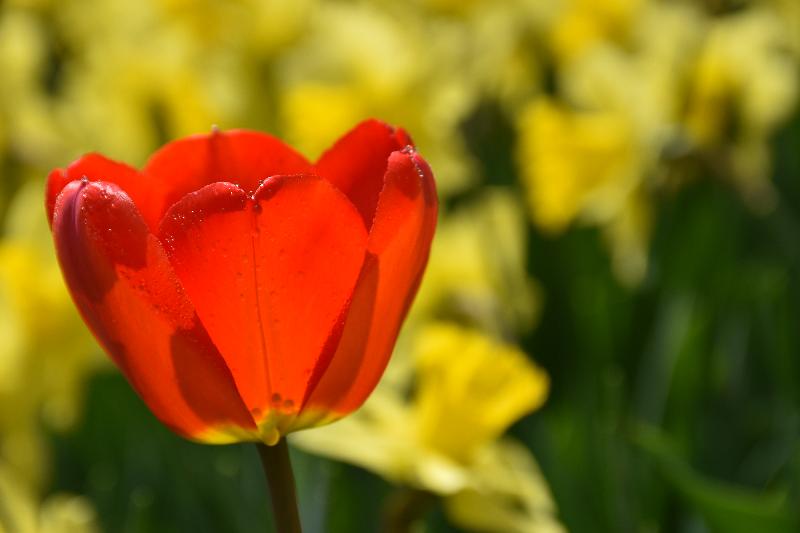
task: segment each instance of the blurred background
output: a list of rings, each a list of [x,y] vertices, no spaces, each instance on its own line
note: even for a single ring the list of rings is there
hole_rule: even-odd
[[[296,434],[291,441],[306,532],[453,531],[616,533],[788,533],[800,530],[800,2],[796,0],[193,0],[0,0],[0,532],[17,533],[257,532],[270,528],[264,483],[253,445],[206,447],[183,441],[158,424],[92,341],[69,300],[54,259],[43,208],[43,182],[48,171],[92,150],[140,166],[155,148],[172,139],[218,126],[255,128],[284,138],[312,159],[362,118],[373,116],[407,128],[436,173],[442,204],[440,223],[426,277],[385,378],[363,410],[337,424]]]

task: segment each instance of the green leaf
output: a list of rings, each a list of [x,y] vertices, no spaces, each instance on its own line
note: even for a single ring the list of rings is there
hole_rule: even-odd
[[[704,520],[711,531],[718,533],[786,533],[800,530],[800,516],[797,512],[797,506],[790,506],[787,492],[780,490],[760,491],[711,479],[697,472],[678,454],[666,435],[657,428],[649,426],[641,426],[635,434],[634,439],[636,443],[656,463],[665,479],[680,495]]]

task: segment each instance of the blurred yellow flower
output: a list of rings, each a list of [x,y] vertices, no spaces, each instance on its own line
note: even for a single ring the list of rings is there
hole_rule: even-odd
[[[234,47],[244,53],[271,56],[281,51],[299,37],[305,29],[311,9],[315,7],[317,0],[295,0],[291,2],[280,0],[240,0],[233,2],[222,0],[152,0],[162,10],[157,19],[186,28],[198,45],[210,48],[225,46]]]
[[[152,33],[146,43],[109,42],[101,49],[92,50],[83,64],[69,76],[64,98],[59,101],[59,118],[66,132],[82,146],[91,146],[93,150],[109,153],[117,159],[142,162],[162,141],[189,134],[208,131],[212,124],[229,122],[236,113],[235,90],[226,78],[211,80],[201,68],[192,68],[199,60],[191,42],[174,33]]]
[[[547,396],[548,378],[542,371],[531,364],[526,355],[513,346],[497,343],[480,333],[449,325],[431,325],[419,334],[417,349],[417,373],[414,416],[421,445],[458,463],[469,464],[482,448],[499,437],[513,422],[541,406]]]
[[[693,74],[685,123],[690,138],[703,149],[719,150],[723,146],[729,146],[729,174],[745,197],[755,207],[768,208],[774,201],[774,193],[769,178],[769,156],[767,144],[770,135],[779,123],[789,117],[797,103],[800,70],[797,65],[797,59],[789,54],[790,40],[787,22],[780,19],[778,13],[759,8],[754,8],[727,17],[714,20],[708,32]]]
[[[800,57],[800,4],[794,0],[767,0],[767,3],[774,5],[777,12],[786,25],[786,29],[787,37],[791,40],[792,50],[796,57]]]
[[[726,135],[744,133],[734,128],[748,130],[752,128],[762,133],[771,129],[791,111],[796,102],[798,70],[785,50],[788,44],[784,23],[775,14],[762,10],[751,10],[714,21],[708,32],[703,49],[697,60],[687,120],[687,128],[699,144],[719,143]]]
[[[463,73],[448,55],[457,51],[453,46],[452,33],[427,31],[423,19],[405,9],[393,11],[368,4],[352,4],[323,2],[313,11],[308,32],[282,59],[278,66],[279,75],[281,126],[288,140],[312,158],[353,123],[352,116],[370,116],[402,125],[414,134],[414,141],[436,170],[439,192],[445,194],[461,189],[472,180],[473,174],[458,127],[474,104],[474,88],[464,81]]]
[[[51,429],[62,430],[71,427],[79,415],[84,380],[103,363],[75,311],[64,285],[47,237],[47,223],[41,212],[41,183],[32,183],[18,193],[7,219],[5,238],[0,242],[0,312],[2,333],[0,337],[0,456],[32,485],[39,483],[45,474],[47,463],[41,425],[42,419]]]
[[[410,385],[384,381],[365,405],[351,417],[331,426],[295,434],[292,442],[304,449],[367,468],[392,481],[444,496],[452,518],[464,527],[494,531],[559,531],[553,505],[544,482],[529,452],[524,448],[500,437],[510,425],[543,404],[548,390],[548,376],[515,347],[495,341],[476,331],[451,324],[440,323],[427,325],[419,332],[413,352],[416,365],[413,397],[408,398],[406,390]],[[465,506],[478,505],[471,512]]]
[[[505,533],[565,533],[566,529],[554,518],[555,508],[543,475],[527,448],[518,442],[508,439],[501,439],[476,461],[472,472],[476,482],[473,487],[462,490],[446,498],[444,503],[447,512],[454,522],[478,531]]]
[[[293,139],[292,145],[314,160],[326,149],[351,125],[357,123],[368,114],[365,108],[365,104],[358,91],[348,85],[342,85],[309,82],[296,84],[284,97],[282,109],[287,138]]]
[[[781,20],[776,10],[757,6],[722,17],[712,17],[691,4],[630,1],[587,3],[578,0],[560,4],[562,11],[553,31],[574,39],[573,45],[565,46],[557,72],[558,95],[533,98],[518,113],[518,158],[534,224],[556,235],[576,221],[601,227],[612,253],[614,270],[622,282],[636,285],[647,272],[647,251],[654,193],[666,184],[670,154],[691,155],[712,162],[737,186],[751,206],[765,210],[775,201],[769,178],[768,139],[779,123],[789,116],[796,103],[800,76],[796,58],[790,55],[789,23]],[[612,28],[624,29],[624,40],[620,33]]]
[[[448,78],[474,93],[470,98],[472,108],[478,104],[477,98],[488,98],[505,106],[512,105],[521,99],[529,97],[538,89],[540,74],[535,32],[540,16],[536,3],[525,0],[423,0],[429,11],[420,13],[416,17],[416,24],[424,27],[425,39],[437,42],[435,51],[440,63],[452,64],[458,68],[448,72]]]
[[[0,148],[6,142],[11,155],[22,161],[41,165],[45,168],[63,153],[61,149],[64,143],[55,124],[51,107],[43,82],[47,77],[50,68],[47,29],[40,18],[26,10],[9,8],[0,10],[0,70],[3,74],[0,78]]]
[[[647,138],[639,133],[642,129],[630,115],[612,110],[573,111],[544,97],[532,102],[524,109],[520,119],[518,156],[522,177],[527,187],[531,218],[544,231],[556,234],[562,232],[574,221],[600,226],[612,252],[612,266],[618,278],[627,285],[634,285],[642,280],[647,270],[647,252],[650,228],[650,210],[645,184],[654,162],[655,150]]]
[[[483,330],[506,336],[528,331],[535,325],[541,301],[539,286],[526,273],[527,260],[526,223],[524,210],[518,197],[509,190],[494,188],[486,191],[475,201],[447,213],[438,227],[425,277],[411,312],[410,323],[416,323],[438,317],[449,317],[468,322]]]
[[[558,0],[548,8],[555,17],[546,19],[553,52],[558,60],[567,61],[575,59],[594,45],[608,40],[624,42],[630,35],[640,9],[647,0]]]
[[[642,175],[642,158],[633,124],[627,117],[619,113],[607,111],[575,112],[545,97],[532,101],[521,113],[519,125],[518,155],[523,177],[528,189],[528,198],[533,219],[542,228],[553,233],[562,232],[574,219],[583,218],[595,222],[605,220],[615,213],[630,192],[634,189]]]
[[[81,497],[65,494],[57,494],[49,497],[41,504],[33,492],[6,467],[0,462],[0,531],[11,533],[95,533],[99,531],[94,511],[89,502]]]

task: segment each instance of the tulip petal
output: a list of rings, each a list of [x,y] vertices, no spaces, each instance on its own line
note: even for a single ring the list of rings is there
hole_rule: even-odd
[[[219,131],[215,129],[212,133],[192,136],[167,144],[153,155],[142,171],[148,178],[159,201],[145,217],[155,227],[168,209],[187,194],[215,182],[228,182],[236,184],[249,193],[255,191],[263,180],[272,175],[310,172],[311,165],[304,157],[281,141],[264,133],[243,130]]]
[[[143,188],[139,173],[136,169],[125,164],[111,160],[99,154],[91,153],[82,157],[71,164],[65,169],[54,169],[48,177],[46,189],[46,207],[48,219],[52,226],[53,215],[57,197],[69,182],[86,178],[90,181],[102,181],[116,184],[137,202],[146,200],[146,195],[142,194]]]
[[[382,188],[390,154],[412,144],[411,140],[404,130],[394,128],[382,122],[373,119],[362,122],[339,140],[321,156],[315,167],[317,174],[330,181],[350,199],[360,212],[367,228],[372,226],[375,211]]]
[[[53,230],[58,258],[66,281],[76,305],[100,343],[114,360],[153,413],[167,426],[186,437],[212,442],[228,442],[256,435],[256,428],[237,391],[230,372],[208,336],[174,274],[161,245],[151,233],[128,195],[114,184],[83,180],[71,182],[64,187],[54,206]]]
[[[371,260],[366,261],[350,309],[338,348],[324,377],[309,397],[307,404],[311,411],[331,411],[333,417],[341,416],[359,407],[376,385],[388,362],[401,325],[419,285],[427,260],[436,222],[438,205],[432,174],[426,162],[411,149],[391,154],[368,243],[368,253]]]
[[[175,270],[195,306],[202,321],[230,368],[245,403],[252,412],[260,414],[269,395],[260,320],[257,314],[256,274],[253,259],[253,234],[254,216],[247,193],[235,184],[222,182],[208,185],[196,192],[190,193],[172,207],[162,221],[159,234]]]
[[[343,318],[365,256],[367,235],[357,211],[344,195],[325,180],[312,175],[272,176],[250,197],[238,186],[228,183],[215,183],[187,196],[172,207],[162,221],[160,235],[172,263],[209,334],[224,356],[248,407],[255,416],[273,416],[276,411],[289,418],[296,414],[307,391],[319,377],[332,356],[343,325]]]

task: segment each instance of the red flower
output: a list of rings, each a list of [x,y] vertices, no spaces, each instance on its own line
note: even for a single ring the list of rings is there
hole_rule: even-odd
[[[140,171],[93,153],[49,174],[46,201],[59,262],[75,303],[98,340],[159,420],[181,435],[206,442],[253,440],[273,443],[288,432],[337,419],[360,406],[380,379],[424,269],[436,223],[437,199],[430,167],[415,151],[407,134],[376,121],[365,121],[342,138],[313,165],[277,138],[244,130],[189,137],[166,145]]]

